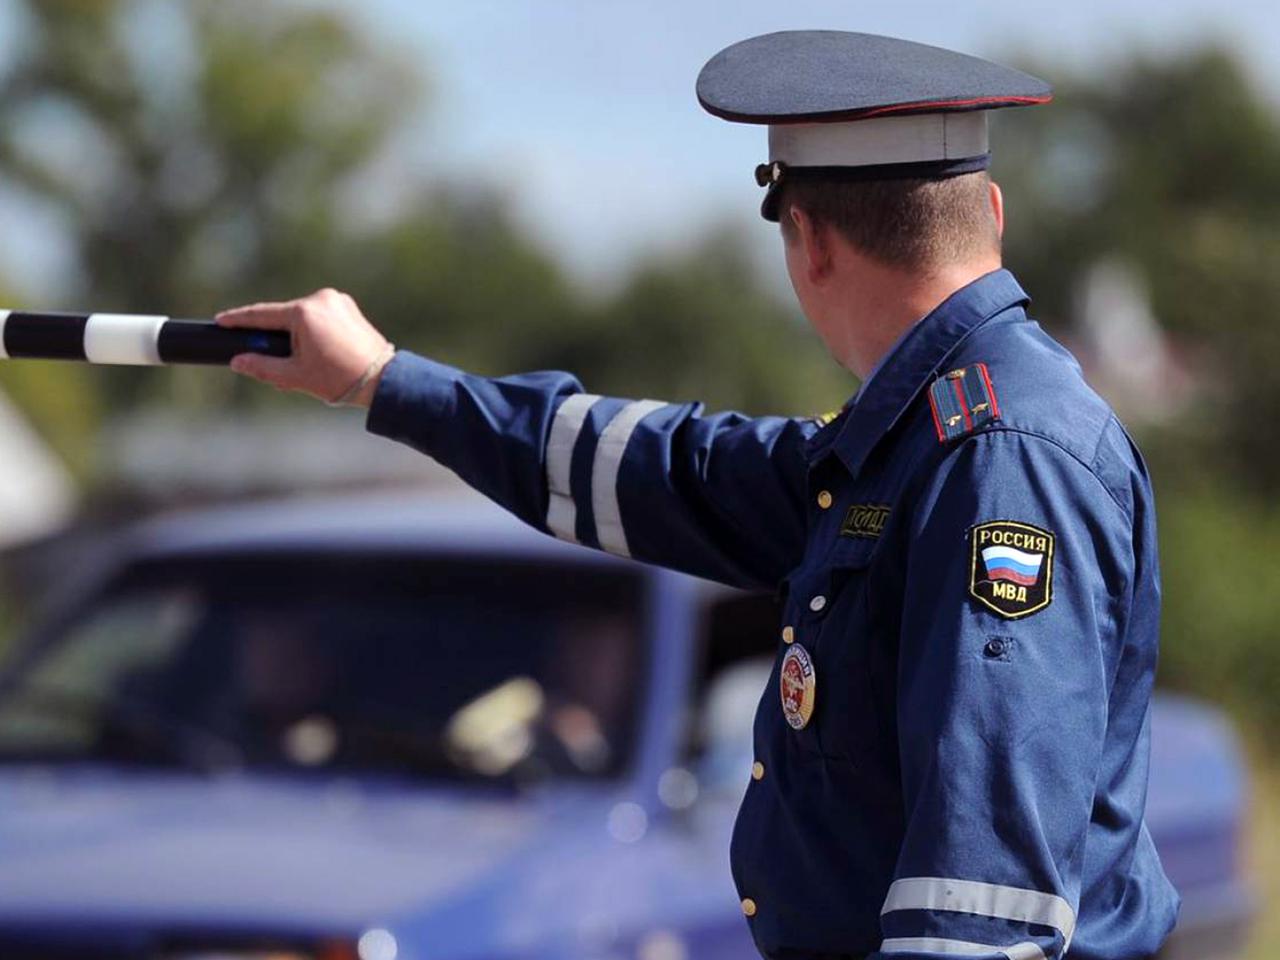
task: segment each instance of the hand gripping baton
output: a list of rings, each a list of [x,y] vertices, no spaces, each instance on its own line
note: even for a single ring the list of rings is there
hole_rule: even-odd
[[[239,328],[224,328],[211,321],[176,319],[160,316],[100,313],[82,314],[0,310],[0,359],[57,359],[103,364],[142,365],[190,364],[225,365],[238,353],[256,353],[285,358],[291,355],[290,335],[286,332]]]

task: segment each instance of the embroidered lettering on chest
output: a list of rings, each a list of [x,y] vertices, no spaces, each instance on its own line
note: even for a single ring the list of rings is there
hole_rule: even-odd
[[[849,507],[840,530],[840,535],[857,538],[878,539],[890,514],[890,506],[882,504],[856,504]]]

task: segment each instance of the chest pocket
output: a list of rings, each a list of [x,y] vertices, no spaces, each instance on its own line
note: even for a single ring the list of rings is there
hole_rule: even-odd
[[[872,566],[879,545],[877,540],[844,538],[836,542],[824,557],[796,571],[790,580],[786,613],[794,642],[803,646],[813,660],[816,679],[815,705],[810,721],[802,730],[787,729],[796,747],[806,753],[817,753],[829,759],[854,761],[875,745],[882,731],[870,676],[873,644],[870,589]],[[780,658],[786,656],[786,633]]]

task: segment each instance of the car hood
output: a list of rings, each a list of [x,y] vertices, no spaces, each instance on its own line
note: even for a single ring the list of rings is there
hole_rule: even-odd
[[[279,932],[356,932],[394,916],[453,898],[490,880],[507,862],[554,842],[555,824],[570,815],[570,823],[601,801],[559,797],[558,803],[480,792],[350,781],[303,781],[241,776],[214,779],[78,769],[23,768],[0,771],[0,924],[91,924],[263,929]]]

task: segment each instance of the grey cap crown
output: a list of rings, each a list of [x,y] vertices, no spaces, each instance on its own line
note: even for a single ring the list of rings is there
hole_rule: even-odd
[[[744,40],[720,51],[703,67],[695,84],[699,101],[709,113],[734,122],[772,124],[852,120],[887,115],[998,108],[1048,102],[1052,96],[1052,86],[1037,77],[980,58],[914,42],[877,35],[842,31],[809,30],[776,32]]]

